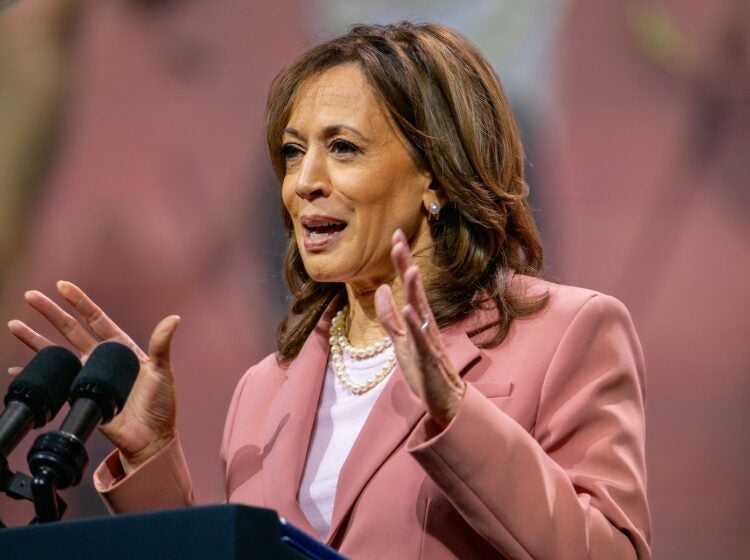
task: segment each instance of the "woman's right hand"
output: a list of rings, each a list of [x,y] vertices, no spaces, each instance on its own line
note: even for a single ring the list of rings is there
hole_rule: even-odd
[[[101,427],[102,432],[118,448],[125,473],[129,473],[155,454],[176,436],[176,400],[173,375],[170,360],[170,344],[181,317],[174,315],[164,318],[155,328],[151,336],[147,353],[140,349],[131,338],[112,321],[81,289],[69,282],[60,281],[56,284],[58,292],[76,311],[81,320],[76,319],[39,291],[30,291],[25,294],[26,302],[48,320],[51,324],[80,354],[83,362],[100,342],[115,341],[126,345],[134,351],[140,360],[140,370],[125,406],[109,423]],[[21,321],[15,320],[8,322],[10,332],[35,352],[54,343],[36,332]],[[10,368],[10,374],[18,373],[21,368]]]

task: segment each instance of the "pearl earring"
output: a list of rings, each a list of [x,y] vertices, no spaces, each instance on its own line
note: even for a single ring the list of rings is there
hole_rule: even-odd
[[[428,205],[428,211],[433,218],[437,219],[439,215],[441,208],[440,204],[436,201],[434,201]]]

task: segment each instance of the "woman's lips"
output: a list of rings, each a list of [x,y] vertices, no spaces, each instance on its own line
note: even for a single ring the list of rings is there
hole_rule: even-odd
[[[327,232],[316,231],[305,228],[304,233],[304,246],[306,250],[311,251],[321,250],[333,244],[342,234],[343,230],[339,230]]]
[[[346,227],[346,222],[333,218],[322,216],[303,216],[300,220],[304,230],[303,240],[305,249],[309,251],[318,251],[328,247],[335,242],[341,236],[342,232]]]

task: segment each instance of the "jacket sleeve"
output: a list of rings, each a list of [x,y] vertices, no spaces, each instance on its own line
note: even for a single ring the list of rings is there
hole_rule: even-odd
[[[650,559],[650,517],[646,498],[644,385],[644,369],[640,346],[627,310],[617,299],[597,294],[584,303],[564,333],[550,363],[542,385],[534,429],[532,435],[472,386],[468,386],[461,408],[449,426],[436,435],[436,425],[429,419],[423,419],[407,443],[407,448],[472,527],[506,557],[514,559]]]
[[[147,461],[133,472],[126,476],[123,470],[117,450],[113,451],[99,466],[94,473],[94,485],[111,513],[124,513],[183,507],[193,503],[192,483],[179,438],[177,435],[173,440]]]
[[[122,467],[117,450],[113,451],[97,468],[93,477],[95,488],[102,498],[109,511],[113,513],[124,513],[175,508],[192,505],[194,501],[192,482],[179,437],[178,435],[170,443],[133,472],[126,476]],[[253,369],[252,367],[245,375],[235,390],[230,404],[222,440],[221,455],[224,459],[226,444],[231,432],[240,394]]]

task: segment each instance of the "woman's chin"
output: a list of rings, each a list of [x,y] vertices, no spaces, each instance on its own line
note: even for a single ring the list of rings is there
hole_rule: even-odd
[[[390,257],[386,254],[377,267],[371,264],[365,265],[355,259],[353,255],[348,255],[344,258],[330,254],[314,254],[302,252],[302,259],[307,275],[316,282],[323,283],[341,283],[349,285],[357,291],[369,292],[369,288],[376,289],[379,285],[392,279],[394,273],[390,265]]]
[[[316,282],[325,283],[334,283],[332,282],[346,283],[354,274],[351,265],[353,259],[351,255],[343,257],[339,254],[332,252],[322,252],[318,253],[302,250],[301,252],[302,261],[308,276]]]
[[[342,275],[340,271],[332,270],[328,267],[322,266],[309,265],[305,262],[305,269],[309,277],[316,282],[323,283],[346,283],[346,275]]]

